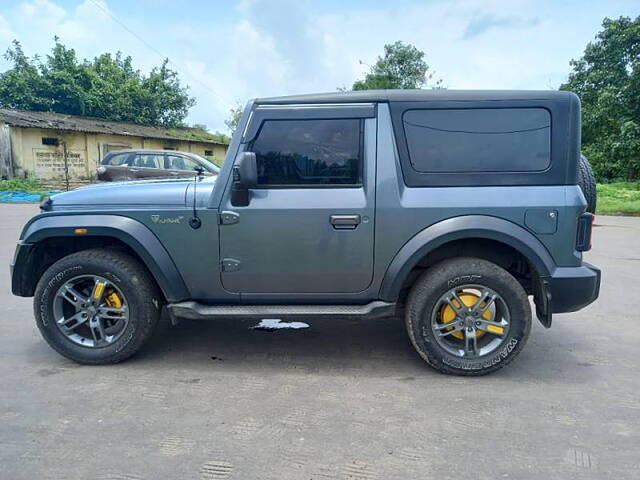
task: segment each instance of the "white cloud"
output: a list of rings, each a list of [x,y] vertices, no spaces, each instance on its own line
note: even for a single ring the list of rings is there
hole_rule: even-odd
[[[8,21],[0,14],[0,45],[7,44],[15,38],[15,34],[14,34]]]
[[[52,1],[48,0],[34,0],[29,2],[25,2],[20,5],[18,11],[24,21],[36,26],[46,26],[56,25],[63,20],[66,14],[65,9]]]

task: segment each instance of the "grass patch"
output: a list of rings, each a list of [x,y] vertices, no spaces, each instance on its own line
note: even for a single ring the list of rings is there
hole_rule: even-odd
[[[167,130],[167,134],[180,138],[188,138],[205,142],[211,141],[214,142],[228,144],[230,143],[230,137],[219,132],[211,133],[201,129],[185,128],[174,128]]]
[[[40,184],[37,180],[30,178],[23,179],[15,178],[16,179],[4,180],[0,180],[0,191],[21,191],[31,193],[43,193],[43,190]]]
[[[640,215],[640,182],[617,182],[606,184],[597,184],[597,213],[615,215],[615,214],[630,215]]]
[[[0,202],[20,202],[25,201],[27,202],[34,201],[34,195],[37,195],[36,202],[38,198],[41,200],[50,193],[47,190],[41,186],[39,182],[35,179],[29,178],[14,178],[16,179],[4,180],[0,180],[0,192],[6,192],[4,193],[0,193]],[[25,197],[22,195],[26,193],[31,195]]]

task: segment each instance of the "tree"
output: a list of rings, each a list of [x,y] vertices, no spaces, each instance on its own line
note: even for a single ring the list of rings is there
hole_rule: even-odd
[[[424,59],[425,53],[419,50],[415,46],[398,41],[392,44],[385,44],[384,49],[384,55],[378,58],[376,62],[362,80],[358,80],[352,85],[352,90],[383,89],[415,89],[427,86],[432,79],[434,74]],[[437,79],[431,86],[440,89],[442,81]]]
[[[235,107],[230,109],[230,114],[229,118],[225,120],[225,124],[231,133],[233,133],[237,127],[243,112],[244,106],[237,100]]]
[[[145,76],[133,68],[131,57],[125,57],[119,52],[113,56],[107,53],[97,56],[91,61],[78,59],[74,50],[66,47],[55,37],[55,43],[50,54],[43,60],[38,57],[28,58],[24,53],[20,43],[15,40],[4,56],[13,64],[12,68],[0,74],[0,104],[13,106],[19,109],[91,116],[111,120],[163,126],[182,126],[189,109],[196,101],[188,95],[188,89],[181,85],[177,73],[168,68],[168,59]]]
[[[623,17],[613,20],[605,18],[602,25],[604,29],[598,33],[594,41],[587,44],[582,58],[570,62],[572,69],[567,81],[559,88],[574,92],[580,96],[582,103],[582,149],[593,165],[597,178],[601,181],[610,181],[618,179],[633,180],[640,178],[640,16],[635,19]]]

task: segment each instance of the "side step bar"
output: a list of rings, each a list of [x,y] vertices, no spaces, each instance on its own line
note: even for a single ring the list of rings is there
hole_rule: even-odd
[[[396,304],[382,301],[374,301],[364,305],[211,305],[203,304],[193,301],[186,301],[167,305],[168,310],[173,317],[190,319],[245,318],[261,319],[268,318],[304,318],[329,317],[374,319],[394,316],[396,309]]]

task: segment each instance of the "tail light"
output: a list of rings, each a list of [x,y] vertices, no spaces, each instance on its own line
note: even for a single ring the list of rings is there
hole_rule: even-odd
[[[583,213],[578,219],[578,223],[576,243],[576,250],[582,252],[590,250],[592,246],[591,241],[592,233],[592,229],[593,223],[595,219],[595,215],[588,213]]]

